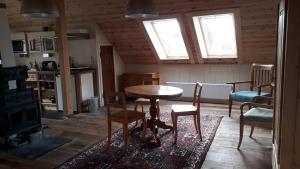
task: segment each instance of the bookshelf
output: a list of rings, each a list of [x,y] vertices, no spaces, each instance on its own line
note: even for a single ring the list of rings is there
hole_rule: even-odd
[[[48,112],[58,112],[57,93],[57,88],[56,77],[58,73],[57,71],[28,71],[28,79],[26,80],[27,86],[28,86],[34,89],[34,97],[39,100],[39,106],[42,113],[42,114]]]

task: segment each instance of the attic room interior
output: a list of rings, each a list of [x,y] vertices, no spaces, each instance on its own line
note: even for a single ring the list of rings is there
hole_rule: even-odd
[[[198,168],[209,169],[300,169],[300,114],[300,32],[300,1],[296,0],[111,0],[0,0],[0,135],[0,169],[92,169],[96,168],[115,169]]]

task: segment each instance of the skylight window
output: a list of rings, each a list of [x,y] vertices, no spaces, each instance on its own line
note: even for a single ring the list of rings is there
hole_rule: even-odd
[[[186,47],[178,20],[175,18],[171,18],[173,19],[154,20],[150,21],[143,21],[143,23],[149,36],[154,47],[158,55],[161,60],[176,59],[189,59],[188,53]]]
[[[193,20],[200,49],[202,58],[206,59],[215,58],[238,58],[237,47],[236,33],[234,15],[233,13],[228,13],[226,14],[209,15],[201,16],[193,16]]]

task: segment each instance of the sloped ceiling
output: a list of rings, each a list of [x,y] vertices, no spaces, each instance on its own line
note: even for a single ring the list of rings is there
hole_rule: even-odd
[[[195,49],[189,27],[187,23],[185,14],[191,12],[209,10],[232,8],[239,8],[241,15],[241,30],[242,40],[241,44],[242,48],[241,54],[243,63],[275,63],[276,46],[277,14],[277,0],[155,0],[155,3],[161,16],[168,15],[178,14],[182,16],[184,25],[186,30],[193,56],[192,58],[196,57]],[[125,63],[135,63],[154,64],[158,63],[154,53],[148,40],[143,28],[138,21],[127,20],[124,17],[127,1],[123,0],[65,0],[66,4],[66,11],[69,28],[85,28],[92,23],[97,23],[102,31],[114,46]],[[10,26],[13,31],[32,31],[41,30],[41,27],[55,25],[51,20],[27,20],[20,16],[20,0],[6,0],[7,6],[7,15],[9,20]]]

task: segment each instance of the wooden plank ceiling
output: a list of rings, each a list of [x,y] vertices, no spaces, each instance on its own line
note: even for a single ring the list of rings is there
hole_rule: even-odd
[[[206,10],[210,10],[232,8],[239,8],[241,13],[242,55],[243,63],[274,63],[276,52],[277,16],[277,0],[154,0],[160,15],[169,15],[178,14],[182,15],[183,20],[190,44],[193,55],[196,57],[195,48],[185,14],[191,12]],[[146,38],[144,30],[137,21],[128,20],[124,18],[127,0],[66,0],[66,12],[69,28],[85,28],[93,23],[97,23],[102,31],[114,46],[125,63],[133,63],[156,64],[157,61],[149,43]],[[19,12],[20,8],[20,0],[7,0],[7,13],[11,29],[14,31],[32,31],[41,30],[41,26],[48,26],[53,27],[54,23],[50,20],[27,20],[20,16]]]

